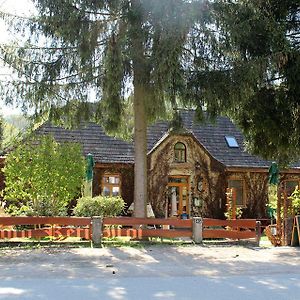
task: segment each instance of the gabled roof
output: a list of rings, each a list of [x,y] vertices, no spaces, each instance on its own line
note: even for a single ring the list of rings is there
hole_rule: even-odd
[[[231,121],[228,117],[217,117],[214,123],[201,124],[194,121],[194,111],[189,111],[181,111],[181,116],[184,128],[197,139],[202,146],[210,153],[210,155],[227,167],[249,167],[268,168],[271,162],[252,155],[247,152],[244,147],[244,139],[242,134]],[[37,131],[38,134],[52,134],[57,141],[75,141],[81,143],[83,147],[84,154],[92,153],[96,162],[107,163],[134,163],[134,150],[132,142],[126,142],[116,138],[108,136],[99,125],[92,123],[87,123],[76,130],[65,129],[48,124],[42,125]],[[147,149],[149,153],[157,144],[169,131],[169,123],[166,121],[160,121],[148,127],[147,132]],[[239,146],[234,148],[229,147],[224,136],[231,136],[235,138]],[[292,166],[299,168],[300,163]]]

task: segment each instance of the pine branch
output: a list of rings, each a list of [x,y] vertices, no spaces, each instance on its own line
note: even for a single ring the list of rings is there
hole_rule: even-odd
[[[14,18],[24,20],[33,22],[37,22],[38,21],[37,19],[32,17],[20,16],[12,13],[1,11],[0,12],[0,18],[4,19],[6,17],[10,17],[14,19]]]
[[[25,46],[18,46],[7,44],[0,44],[0,48],[2,46],[8,48],[15,49],[34,50],[56,51],[69,50],[78,50],[79,48],[79,46],[73,46],[55,47],[47,47],[41,46],[29,45],[29,47]],[[107,44],[108,39],[104,39],[96,43],[96,46],[102,46]]]
[[[106,17],[113,17],[112,20],[115,20],[121,18],[122,16],[120,13],[119,15],[108,13],[110,12],[98,12],[94,11],[82,10],[74,5],[71,4],[68,6],[76,10],[81,13],[83,12],[85,14],[96,15]],[[107,22],[107,19],[106,20]]]

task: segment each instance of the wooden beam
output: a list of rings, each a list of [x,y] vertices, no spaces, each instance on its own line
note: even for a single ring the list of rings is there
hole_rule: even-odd
[[[265,167],[257,168],[259,167],[228,167],[224,170],[228,172],[232,172],[237,173],[235,172],[246,173],[248,172],[253,173],[268,173],[269,168]],[[280,170],[281,175],[286,174],[300,174],[300,168],[291,168],[287,169],[283,169],[281,172]]]
[[[128,169],[133,168],[134,164],[132,163],[104,163],[96,162],[95,165],[95,169],[108,169],[113,167],[115,168],[119,168]]]

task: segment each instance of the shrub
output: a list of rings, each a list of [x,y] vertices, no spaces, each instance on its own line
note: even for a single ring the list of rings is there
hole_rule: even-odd
[[[120,197],[110,197],[99,196],[95,197],[85,197],[78,199],[77,205],[74,209],[74,213],[76,216],[89,217],[95,216],[110,217],[120,215],[125,208],[125,204],[124,200]]]
[[[300,213],[300,190],[298,186],[297,186],[293,193],[292,194],[289,198],[292,202],[292,211],[293,209],[292,214],[295,215],[299,215]]]

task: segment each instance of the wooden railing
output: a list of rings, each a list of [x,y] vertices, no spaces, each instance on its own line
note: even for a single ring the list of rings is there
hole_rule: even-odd
[[[89,218],[67,217],[0,217],[0,239],[23,238],[40,238],[50,236],[55,238],[64,237],[78,237],[88,240],[92,239],[94,235],[98,235],[97,241],[103,237],[130,237],[136,239],[140,239],[148,237],[174,238],[183,237],[193,238],[197,242],[210,238],[214,239],[219,238],[236,239],[234,240],[255,238],[259,243],[260,235],[260,223],[253,219],[229,220],[207,219],[195,218],[186,220],[174,219],[136,218],[126,217],[100,218],[99,217]],[[30,225],[34,228],[28,229],[16,230],[15,227],[19,225]],[[9,227],[14,226],[14,228]]]
[[[114,218],[104,218],[103,221],[104,228],[103,233],[103,237],[111,237],[124,236],[136,238],[151,237],[171,238],[182,237],[192,237],[192,219],[185,220],[177,219],[164,219],[142,218],[120,217]],[[107,227],[107,225],[119,225],[123,227],[121,228]],[[150,230],[149,227],[153,227]]]
[[[254,219],[247,219],[227,220],[223,220],[203,218],[203,238],[218,238],[241,239],[245,239],[256,238],[258,241],[260,238],[260,222],[258,222]]]

